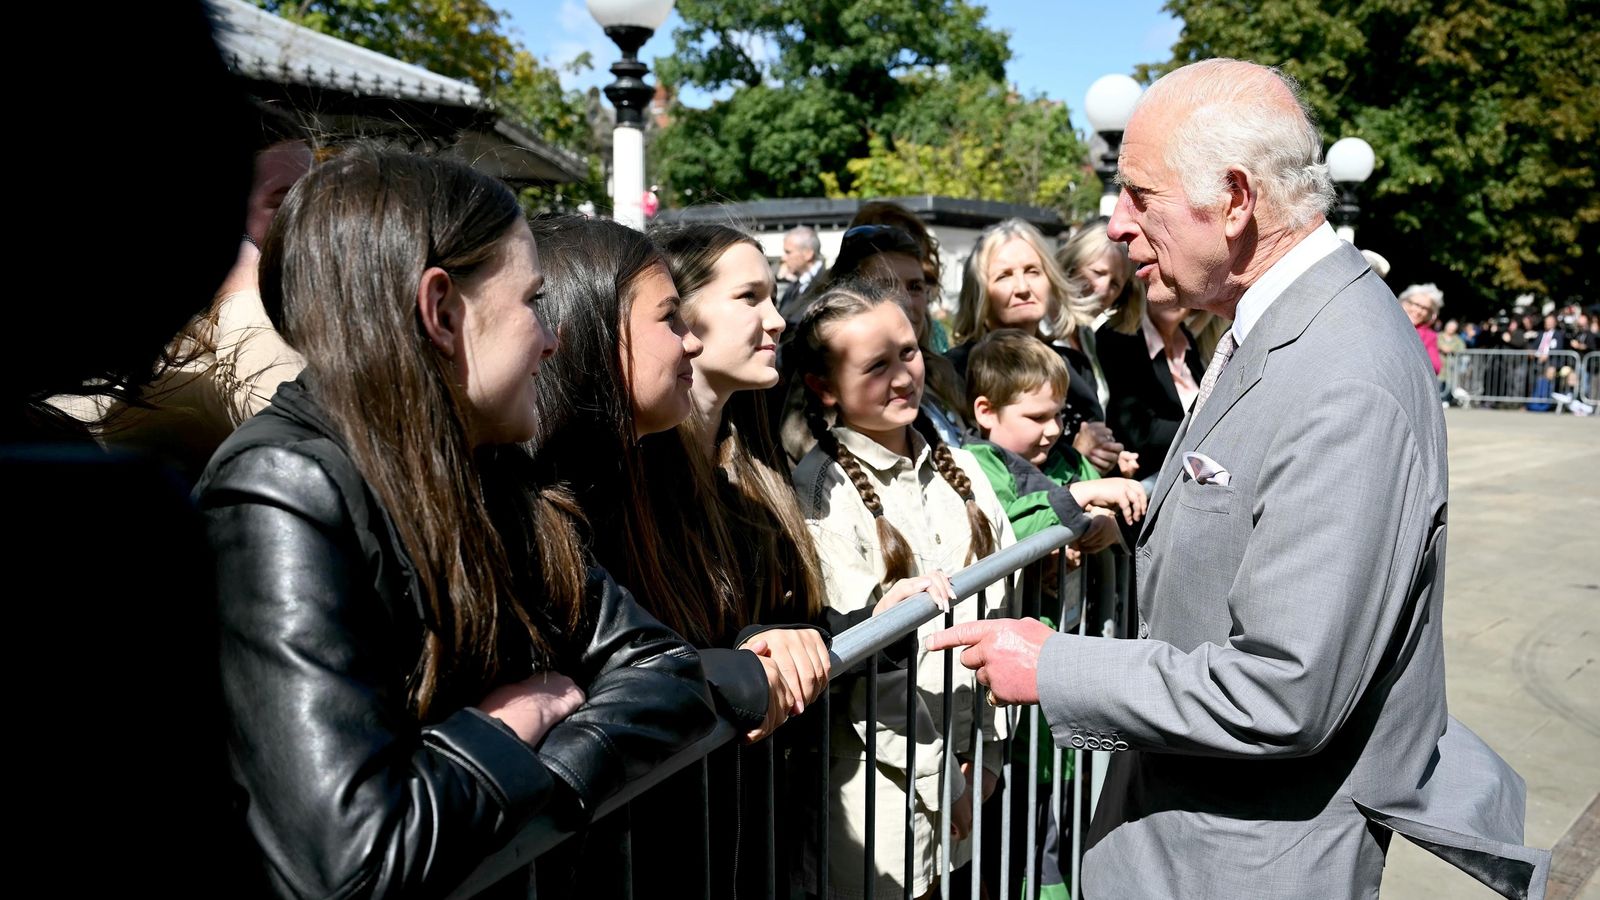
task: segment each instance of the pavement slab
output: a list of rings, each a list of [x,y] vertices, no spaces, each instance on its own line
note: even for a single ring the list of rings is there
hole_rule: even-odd
[[[1525,839],[1528,845],[1556,849],[1548,900],[1600,900],[1600,844],[1600,606],[1600,417],[1581,418],[1512,410],[1450,410],[1446,413],[1451,474],[1444,624],[1448,700],[1451,713],[1478,733],[1524,777],[1528,792]],[[1399,838],[1392,843],[1382,889],[1385,900],[1474,900],[1499,896],[1441,860]]]

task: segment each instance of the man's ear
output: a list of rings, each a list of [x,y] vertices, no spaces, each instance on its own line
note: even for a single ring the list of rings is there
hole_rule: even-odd
[[[419,285],[417,299],[419,317],[428,336],[437,349],[448,358],[454,359],[460,341],[464,315],[462,300],[459,291],[455,290],[452,279],[442,268],[432,267],[423,272]]]
[[[1253,218],[1258,192],[1258,186],[1252,175],[1247,170],[1237,167],[1230,167],[1225,176],[1225,185],[1223,214],[1226,235],[1230,240],[1239,238],[1246,230]]]
[[[837,405],[837,397],[833,392],[827,379],[813,374],[804,374],[804,382],[807,388],[816,394],[824,407],[831,407]]]
[[[998,414],[987,396],[979,395],[973,402],[974,419],[982,431],[986,434],[994,430],[998,425]]]

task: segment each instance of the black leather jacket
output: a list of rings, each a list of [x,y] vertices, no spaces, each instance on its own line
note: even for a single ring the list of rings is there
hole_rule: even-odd
[[[197,490],[216,560],[222,642],[222,680],[230,722],[229,753],[232,776],[248,798],[244,820],[261,856],[270,892],[287,897],[440,896],[537,811],[578,822],[621,785],[709,732],[716,717],[695,650],[643,611],[601,568],[589,571],[587,630],[556,649],[560,669],[586,691],[586,703],[531,749],[494,718],[467,707],[425,724],[407,708],[406,678],[414,669],[424,640],[419,587],[390,523],[321,413],[299,382],[281,388],[271,407],[244,425],[218,450]]]

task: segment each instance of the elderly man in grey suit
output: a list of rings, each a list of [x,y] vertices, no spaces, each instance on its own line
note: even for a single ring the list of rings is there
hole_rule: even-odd
[[[1390,834],[1398,831],[1511,897],[1541,897],[1550,855],[1521,846],[1525,787],[1514,771],[1446,712],[1441,630],[1447,486],[1445,430],[1429,364],[1390,290],[1324,220],[1332,195],[1318,132],[1291,82],[1273,69],[1233,60],[1210,60],[1175,70],[1146,91],[1126,131],[1120,159],[1121,195],[1108,232],[1127,245],[1152,303],[1207,310],[1232,319],[1162,469],[1137,546],[1139,641],[1057,634],[1033,619],[968,623],[930,638],[931,649],[967,645],[960,658],[990,688],[990,702],[1039,703],[1059,746],[1115,751],[1092,828],[1082,877],[1090,898],[1363,898],[1377,895]]]

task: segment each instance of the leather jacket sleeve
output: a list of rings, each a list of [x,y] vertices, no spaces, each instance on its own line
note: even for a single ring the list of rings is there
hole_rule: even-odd
[[[246,823],[262,857],[273,894],[288,897],[442,895],[569,785],[585,805],[643,767],[687,744],[708,729],[711,716],[693,651],[614,592],[597,597],[596,627],[582,656],[583,672],[567,672],[589,695],[584,708],[547,734],[542,756],[497,721],[474,709],[460,709],[436,724],[421,727],[407,703],[405,677],[415,667],[419,638],[414,621],[400,621],[374,588],[373,562],[352,521],[339,483],[313,453],[282,447],[254,447],[220,463],[207,478],[200,497],[218,568],[222,682],[230,726],[228,746],[232,775],[248,796]]]
[[[537,748],[541,760],[574,792],[583,818],[616,790],[712,730],[717,717],[704,678],[698,653],[684,639],[649,615],[603,568],[592,567],[587,580],[588,606],[595,614],[595,626],[580,657],[578,672],[564,672],[586,689],[584,706],[552,729]]]

